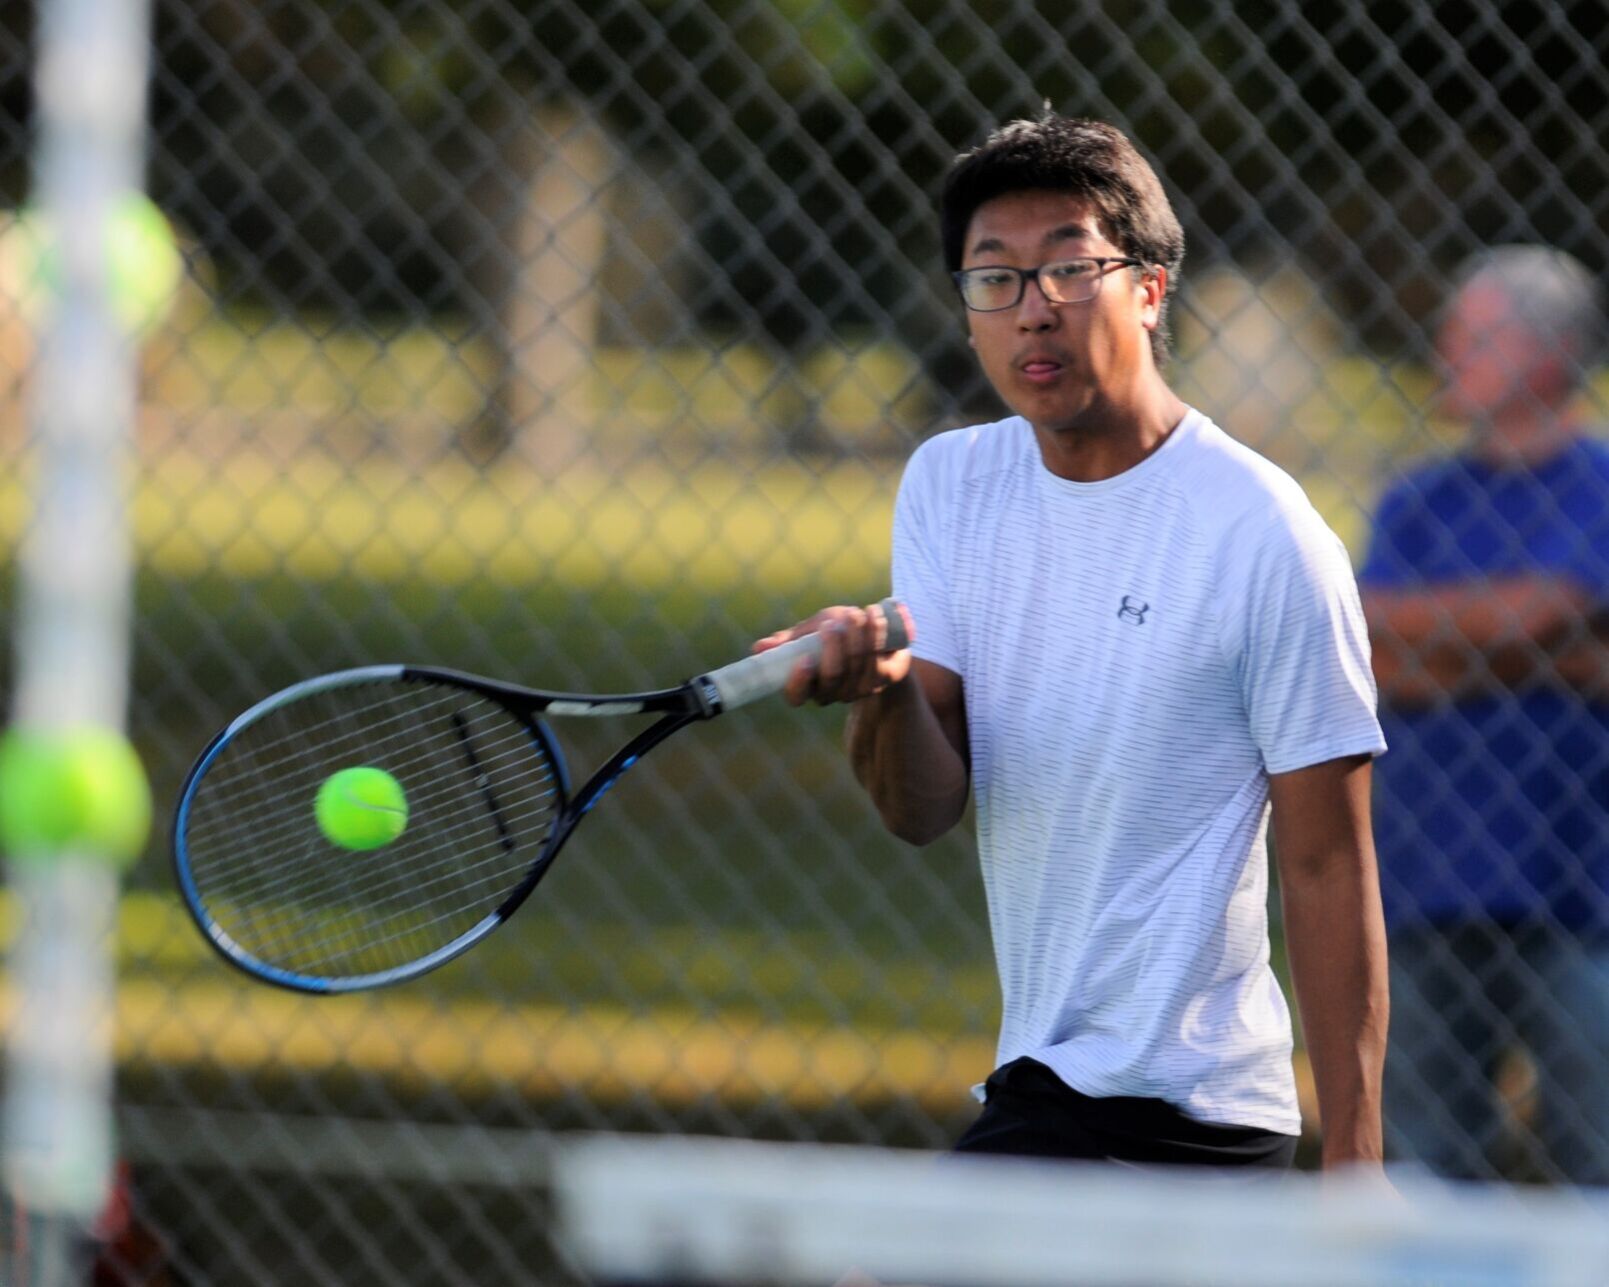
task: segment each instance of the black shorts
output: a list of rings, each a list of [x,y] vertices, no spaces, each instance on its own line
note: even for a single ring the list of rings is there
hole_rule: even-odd
[[[1152,1164],[1180,1164],[1222,1167],[1291,1167],[1299,1138],[1257,1128],[1211,1124],[1193,1120],[1164,1100],[1135,1097],[1089,1097],[1069,1087],[1047,1066],[1024,1056],[996,1070],[986,1082],[986,1107],[954,1147],[957,1153],[1017,1155]]]

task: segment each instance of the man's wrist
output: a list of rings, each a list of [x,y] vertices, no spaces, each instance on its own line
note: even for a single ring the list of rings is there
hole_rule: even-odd
[[[1326,1169],[1350,1166],[1379,1166],[1383,1164],[1384,1154],[1382,1137],[1378,1130],[1362,1129],[1333,1133],[1326,1130],[1321,1151],[1321,1164]]]

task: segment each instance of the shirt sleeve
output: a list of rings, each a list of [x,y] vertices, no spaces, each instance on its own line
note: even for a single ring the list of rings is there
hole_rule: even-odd
[[[1252,734],[1270,774],[1286,772],[1348,755],[1382,753],[1386,746],[1377,716],[1377,690],[1372,670],[1367,629],[1351,564],[1343,544],[1304,500],[1257,521],[1257,532],[1243,532],[1237,545],[1248,546],[1239,562],[1245,578],[1238,595],[1239,673]]]
[[[1413,520],[1414,507],[1410,505],[1408,487],[1404,484],[1399,484],[1387,492],[1381,501],[1372,528],[1368,551],[1357,579],[1366,587],[1381,589],[1401,588],[1417,581],[1416,568],[1424,539],[1420,524]]]
[[[913,655],[958,673],[962,672],[951,591],[953,579],[945,573],[944,553],[947,548],[936,456],[931,442],[918,449],[907,466],[896,498],[892,539],[892,592],[905,603],[915,627]]]
[[[1609,454],[1595,443],[1581,455],[1588,465],[1573,482],[1572,492],[1561,504],[1570,508],[1575,517],[1571,554],[1567,562],[1568,572],[1594,601],[1599,613],[1609,608]]]

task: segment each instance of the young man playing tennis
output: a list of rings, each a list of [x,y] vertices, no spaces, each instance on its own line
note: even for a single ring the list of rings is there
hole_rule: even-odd
[[[1167,305],[1183,252],[1183,233],[1154,174],[1123,134],[1105,125],[1049,116],[1006,125],[952,168],[940,203],[944,245],[982,369],[1014,416],[935,436],[910,461],[896,505],[892,578],[917,627],[911,652],[877,657],[878,610],[832,607],[757,646],[818,630],[827,637],[820,662],[791,676],[789,701],[852,702],[847,740],[855,770],[893,833],[922,845],[951,829],[976,792],[978,841],[1004,1003],[997,1069],[987,1083],[984,1110],[958,1149],[1138,1162],[1288,1166],[1300,1131],[1289,1012],[1269,966],[1265,818],[1271,805],[1291,966],[1319,1097],[1325,1166],[1380,1161],[1380,1080],[1387,1025],[1386,957],[1369,817],[1370,758],[1383,750],[1364,623],[1347,555],[1293,480],[1180,401],[1160,375]]]

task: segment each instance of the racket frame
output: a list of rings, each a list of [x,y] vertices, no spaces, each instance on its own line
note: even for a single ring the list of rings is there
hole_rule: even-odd
[[[648,751],[689,724],[704,721],[780,689],[799,659],[820,655],[820,635],[808,635],[665,689],[624,694],[583,694],[531,689],[451,669],[400,664],[370,665],[316,676],[266,697],[235,718],[211,739],[183,780],[172,823],[171,847],[175,876],[185,907],[209,944],[227,963],[263,982],[300,993],[327,995],[370,990],[419,977],[458,957],[507,921],[531,895],[576,827],[602,796]],[[195,878],[184,833],[193,800],[212,763],[241,732],[279,708],[325,691],[368,683],[411,683],[466,689],[497,704],[523,726],[553,770],[558,805],[546,839],[519,882],[490,913],[446,943],[407,963],[351,976],[325,976],[290,970],[264,961],[240,945],[211,914]],[[658,714],[660,718],[628,739],[572,794],[567,764],[543,714],[567,717],[614,717]],[[908,613],[895,599],[884,600],[880,643],[888,653],[907,646],[912,634]]]
[[[258,702],[213,737],[184,779],[173,820],[171,846],[176,881],[185,906],[212,948],[232,965],[262,981],[297,992],[323,995],[369,990],[405,981],[432,971],[468,950],[507,920],[527,900],[585,814],[644,753],[688,724],[713,717],[721,708],[710,700],[704,675],[673,689],[631,694],[592,695],[527,689],[444,668],[390,664],[367,666],[326,674],[291,686]],[[446,943],[405,964],[349,976],[327,976],[286,969],[261,959],[236,941],[210,911],[192,869],[185,832],[191,804],[211,765],[241,732],[286,705],[333,689],[372,683],[426,683],[469,691],[495,702],[523,727],[554,771],[557,806],[547,837],[521,879],[491,912]],[[573,795],[567,762],[541,714],[550,710],[566,716],[623,716],[658,713],[662,717],[638,732],[605,761]]]

